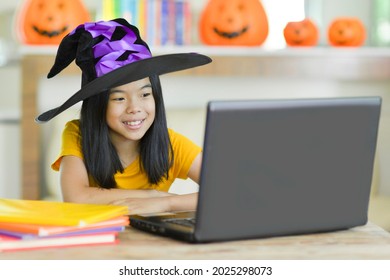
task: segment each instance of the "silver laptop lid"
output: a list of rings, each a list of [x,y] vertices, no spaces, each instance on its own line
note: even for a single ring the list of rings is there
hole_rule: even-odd
[[[195,236],[200,241],[228,240],[341,229],[366,224],[381,102],[379,97],[361,98],[299,99],[288,100],[214,101],[209,103],[208,107],[203,160]]]

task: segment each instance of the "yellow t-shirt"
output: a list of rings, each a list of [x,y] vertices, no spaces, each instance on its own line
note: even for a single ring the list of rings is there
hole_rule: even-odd
[[[174,162],[169,171],[169,180],[164,179],[158,186],[149,184],[146,174],[140,170],[139,161],[139,157],[128,166],[125,168],[123,173],[118,172],[114,175],[118,188],[125,189],[155,189],[161,191],[168,191],[171,185],[176,178],[184,179],[188,179],[188,173],[193,161],[201,151],[200,147],[184,136],[170,129],[168,131],[172,145],[174,154]],[[67,123],[62,134],[62,145],[60,154],[56,160],[51,166],[53,170],[58,171],[60,167],[62,157],[72,155],[83,159],[83,156],[80,143],[79,120],[74,120]],[[94,185],[91,181],[90,185]]]

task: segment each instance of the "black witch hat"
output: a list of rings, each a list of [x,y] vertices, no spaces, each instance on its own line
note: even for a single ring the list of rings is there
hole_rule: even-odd
[[[79,26],[65,37],[60,43],[54,64],[48,75],[48,79],[58,74],[74,60],[82,72],[82,82],[81,89],[78,91],[60,106],[43,113],[36,118],[37,122],[42,123],[48,121],[70,107],[83,100],[112,88],[154,75],[159,75],[191,68],[203,65],[211,62],[211,59],[207,56],[195,53],[182,53],[154,56],[153,57],[148,46],[141,38],[138,29],[123,19],[114,19],[116,20],[86,23]]]

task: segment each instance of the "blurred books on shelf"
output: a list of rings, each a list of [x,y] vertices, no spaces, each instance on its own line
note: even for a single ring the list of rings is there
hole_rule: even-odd
[[[372,13],[371,17],[372,27],[371,33],[372,45],[380,47],[390,47],[390,0],[375,0],[371,2],[372,8]]]
[[[44,248],[77,246],[84,245],[109,244],[114,244],[118,242],[117,236],[119,232],[123,231],[129,223],[128,212],[127,207],[123,206],[67,203],[51,201],[0,199],[0,252]]]
[[[191,37],[192,20],[190,2],[187,0],[103,0],[102,5],[102,16],[104,20],[108,20],[118,18],[124,18],[130,23],[138,27],[142,38],[151,46],[182,45],[188,45],[192,44]]]

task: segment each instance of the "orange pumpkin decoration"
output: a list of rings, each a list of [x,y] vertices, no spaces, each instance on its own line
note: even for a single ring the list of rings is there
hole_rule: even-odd
[[[261,45],[266,39],[268,35],[268,19],[266,13],[260,0],[209,0],[201,15],[199,28],[200,38],[205,44],[212,45],[231,45],[252,46]]]
[[[23,4],[17,18],[18,22],[18,33],[21,41],[26,44],[59,44],[64,36],[80,24],[91,20],[88,11],[80,0],[26,0]]]
[[[316,24],[312,20],[308,19],[303,19],[305,20],[294,22],[288,22],[284,30],[284,37],[287,45],[295,47],[296,46],[303,46],[307,47],[310,46],[314,46],[317,44],[319,37],[319,32]]]
[[[342,18],[337,18],[329,25],[328,32],[328,40],[330,45],[338,47],[354,47],[363,45],[366,38],[366,31],[364,26],[361,20],[357,18],[352,18],[340,17]]]

